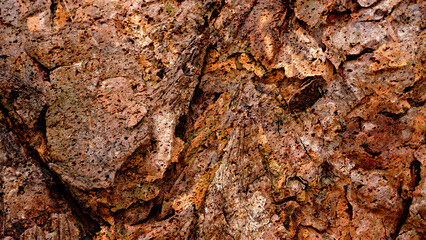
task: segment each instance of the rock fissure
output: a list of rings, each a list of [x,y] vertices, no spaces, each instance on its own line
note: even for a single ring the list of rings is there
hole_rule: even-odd
[[[403,200],[403,209],[394,233],[393,238],[393,239],[397,239],[400,234],[402,228],[404,224],[405,224],[410,213],[410,208],[412,204],[414,198],[410,196]],[[411,191],[415,192],[414,191],[416,187],[417,187],[421,179],[421,164],[418,160],[414,161],[410,164],[410,169],[412,181],[412,187]]]
[[[4,108],[2,104],[0,104],[0,108],[3,115],[4,119],[0,119],[6,123],[6,129],[7,129],[15,134],[20,137],[20,143],[23,147],[25,153],[28,157],[36,162],[37,166],[45,176],[46,179],[51,179],[53,184],[49,184],[53,191],[58,193],[61,199],[64,199],[71,210],[72,215],[76,218],[79,223],[79,227],[83,229],[84,231],[83,235],[87,234],[93,238],[100,229],[99,223],[92,218],[89,213],[88,213],[82,209],[80,204],[71,194],[66,186],[62,181],[56,172],[51,169],[46,162],[47,159],[43,159],[36,150],[31,147],[27,141],[21,139],[26,139],[26,136],[22,136],[18,133],[14,133],[14,129],[18,129],[18,126],[14,125],[9,116],[7,109]],[[36,125],[36,129],[42,132],[43,136],[45,136],[45,115],[47,108],[45,106],[41,112],[40,117]],[[44,214],[40,214],[41,217]],[[108,224],[103,222],[102,224]]]

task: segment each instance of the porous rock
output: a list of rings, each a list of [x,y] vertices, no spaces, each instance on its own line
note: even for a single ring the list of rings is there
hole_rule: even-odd
[[[104,0],[82,1],[46,0],[28,1],[6,0],[0,4],[0,238],[9,239],[407,239],[425,239],[425,173],[425,43],[424,2],[403,0],[344,0],[300,1],[257,0],[108,1]]]

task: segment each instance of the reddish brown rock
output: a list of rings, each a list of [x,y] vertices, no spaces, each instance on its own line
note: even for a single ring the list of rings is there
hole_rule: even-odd
[[[27,2],[8,0],[0,3],[0,223],[0,238],[9,239],[361,239],[425,239],[425,217],[425,78],[424,3],[420,1],[391,0],[325,1],[199,1],[195,0],[173,1],[64,1],[60,0]]]

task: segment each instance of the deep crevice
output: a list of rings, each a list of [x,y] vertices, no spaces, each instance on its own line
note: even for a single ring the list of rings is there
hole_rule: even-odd
[[[186,135],[192,124],[192,117],[191,117],[194,112],[192,109],[195,104],[197,104],[197,100],[202,96],[203,96],[203,92],[200,87],[200,86],[205,68],[206,67],[209,54],[210,51],[215,48],[215,45],[209,44],[206,48],[200,74],[198,77],[198,79],[197,83],[195,87],[187,108],[187,112],[183,115],[179,117],[178,123],[175,129],[175,136],[180,138],[181,139],[185,142],[188,140]]]
[[[186,141],[186,139],[185,135],[187,127],[187,114],[180,116],[178,120],[178,124],[177,124],[175,129],[175,133],[174,135],[184,141]]]
[[[287,197],[279,201],[275,201],[274,203],[275,205],[279,205],[290,201],[296,201],[297,203],[297,197],[295,196],[289,196],[291,197]]]
[[[321,77],[309,77],[304,79],[304,82],[299,90],[294,94],[290,98],[287,103],[289,108],[292,112],[304,111],[311,107],[320,99],[325,95],[323,89],[326,85],[326,81]]]
[[[408,199],[403,200],[403,210],[398,222],[394,235],[393,234],[392,239],[396,239],[398,236],[409,215],[409,209],[411,205],[412,201],[412,198],[408,198]]]
[[[97,222],[86,213],[84,211],[77,201],[72,195],[66,186],[61,180],[58,174],[51,169],[50,168],[47,163],[43,160],[38,151],[31,147],[28,142],[24,142],[21,140],[20,143],[23,146],[25,153],[33,159],[46,177],[52,179],[54,185],[52,190],[56,191],[68,204],[74,217],[80,224],[80,226],[88,236],[93,237],[100,230],[100,226],[98,222]],[[23,136],[17,132],[13,131],[16,129],[20,129],[20,127],[14,125],[9,116],[7,109],[0,103],[0,110],[5,118],[6,128],[10,131],[17,135],[19,139],[24,139],[25,136]],[[44,116],[45,116],[47,109],[46,105],[40,114],[40,118],[37,122],[37,128],[44,128],[42,131],[45,135],[45,127],[46,125]]]
[[[219,4],[216,6],[215,6],[213,11],[210,17],[210,20],[215,19],[218,17],[222,9],[225,4],[225,0],[221,0]]]
[[[45,140],[47,139],[46,134],[46,128],[47,130],[46,123],[46,116],[48,107],[49,106],[45,105],[40,112],[40,114],[38,120],[35,122],[34,127],[35,130],[41,132],[42,134],[43,139]]]
[[[51,26],[54,30],[55,25],[54,27],[54,20],[56,16],[56,9],[57,11],[58,1],[56,0],[51,0],[50,5],[50,12],[51,10],[50,16]]]
[[[85,232],[87,234],[92,237],[96,234],[96,232],[100,231],[100,227],[99,223],[94,220],[89,214],[85,213],[81,206],[78,202],[72,195],[66,186],[61,180],[59,176],[52,170],[50,168],[40,157],[38,152],[30,147],[26,144],[23,144],[26,151],[28,155],[32,157],[37,163],[39,166],[39,168],[45,170],[42,172],[47,172],[53,181],[55,185],[55,189],[62,197],[62,199],[65,199],[69,206],[74,217],[79,221],[81,226]],[[107,225],[109,224],[103,223]]]
[[[398,222],[394,235],[393,234],[392,239],[396,239],[399,235],[400,232],[402,228],[406,222],[409,216],[410,207],[412,203],[413,199],[412,197],[408,197],[408,198],[403,200],[403,210]],[[420,182],[421,178],[421,164],[419,161],[415,160],[410,165],[410,172],[412,179],[412,187],[411,192],[412,190],[413,192]]]
[[[399,120],[401,117],[405,116],[408,110],[407,108],[404,112],[400,113],[399,114],[386,111],[387,110],[385,110],[378,113],[381,114],[387,117],[391,118],[395,121]]]
[[[151,209],[147,217],[144,219],[133,224],[131,225],[137,225],[141,224],[146,223],[150,220],[155,219],[160,215],[162,209],[162,205],[160,204],[155,204]]]
[[[349,200],[347,196],[348,192],[348,186],[344,186],[345,193],[345,197],[347,202],[347,210],[346,208],[345,212],[348,213],[350,221],[351,220],[353,219],[353,209],[352,205],[351,205]]]
[[[359,54],[353,55],[346,55],[346,62],[347,62],[359,59],[363,55],[368,53],[372,53],[376,50],[371,48],[370,48],[366,48],[362,50]]]
[[[211,3],[211,5],[207,6],[207,10],[205,15],[203,16],[204,22],[204,29],[208,29],[209,27],[210,22],[212,22],[212,20],[217,18],[220,13],[222,9],[225,4],[225,0],[220,0],[220,2],[219,3],[215,2]],[[211,11],[210,17],[208,13],[210,12]]]
[[[410,166],[411,174],[413,178],[414,185],[413,190],[419,185],[421,178],[421,163],[417,160],[416,160],[412,162]]]
[[[369,154],[370,156],[375,157],[376,157],[380,156],[382,152],[372,150],[368,144],[363,144],[359,145],[363,148],[364,148],[365,152]]]

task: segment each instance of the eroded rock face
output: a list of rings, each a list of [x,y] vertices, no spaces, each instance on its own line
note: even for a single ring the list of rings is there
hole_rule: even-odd
[[[350,1],[226,1],[146,1],[85,1],[39,0],[32,3],[10,0],[0,2],[0,110],[0,211],[1,237],[7,239],[372,239],[424,239],[426,234],[425,179],[425,46],[424,18],[425,4],[421,1],[368,0]]]

